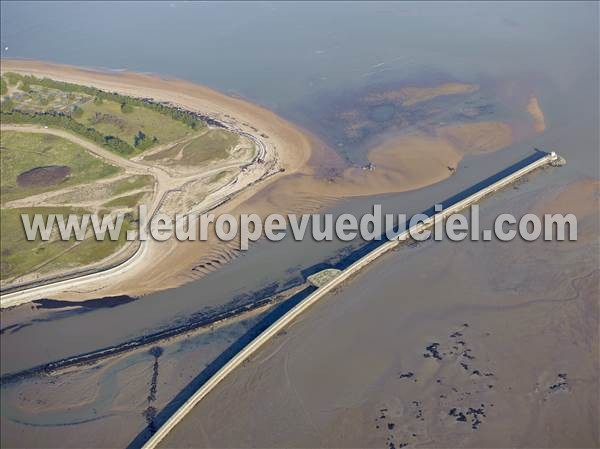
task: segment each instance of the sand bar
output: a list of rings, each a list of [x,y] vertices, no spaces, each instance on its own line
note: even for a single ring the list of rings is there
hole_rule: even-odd
[[[249,187],[211,212],[216,213],[257,213],[264,216],[270,213],[314,212],[340,198],[409,191],[439,182],[453,174],[464,155],[494,151],[513,143],[512,126],[501,122],[488,122],[446,125],[430,133],[414,132],[387,139],[371,149],[367,156],[377,169],[371,171],[343,165],[337,153],[309,134],[266,109],[238,98],[233,98],[206,87],[196,85],[189,82],[127,72],[102,72],[34,61],[3,60],[2,72],[10,71],[74,83],[94,86],[100,89],[167,102],[216,118],[241,131],[246,132],[266,142],[271,152],[275,151],[285,172]],[[179,242],[175,240],[153,244],[144,257],[144,263],[136,265],[135,269],[122,270],[108,281],[104,280],[78,284],[76,289],[63,286],[51,294],[64,299],[80,299],[121,294],[138,295],[176,286],[196,278],[203,273],[190,275],[190,268],[202,263],[203,258],[217,259],[223,264],[235,257],[235,242],[224,243],[213,239],[206,242]],[[334,166],[338,169],[334,177],[324,177],[321,169],[324,164]]]

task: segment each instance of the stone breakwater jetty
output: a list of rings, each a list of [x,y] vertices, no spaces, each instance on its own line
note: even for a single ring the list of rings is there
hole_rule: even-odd
[[[474,203],[514,182],[539,168],[546,166],[561,166],[567,162],[555,152],[548,153],[537,150],[534,154],[474,186],[473,190],[451,199],[449,204],[441,211],[430,215],[427,219],[407,230],[396,235],[393,239],[386,241],[369,253],[339,273],[327,272],[328,276],[321,276],[328,281],[319,286],[316,291],[305,298],[277,320],[228,361],[175,411],[153,434],[142,447],[145,449],[155,449],[161,442],[184,417],[228,375],[271,339],[289,325],[301,314],[332,291],[339,287],[347,280],[381,256],[409,239],[411,234],[432,227],[434,223],[462,210]]]

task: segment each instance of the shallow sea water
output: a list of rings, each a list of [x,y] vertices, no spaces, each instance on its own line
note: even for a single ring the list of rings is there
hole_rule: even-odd
[[[438,184],[417,191],[340,201],[329,209],[335,213],[365,213],[377,202],[388,212],[413,214],[453,195],[531,153],[533,148],[556,149],[569,161],[566,167],[544,171],[517,188],[486,200],[483,210],[508,212],[525,198],[532,203],[545,192],[584,178],[599,179],[598,106],[598,4],[539,3],[463,4],[430,2],[423,5],[399,3],[314,3],[305,5],[289,3],[125,3],[2,3],[2,57],[32,58],[109,70],[126,69],[195,81],[258,102],[310,130],[352,163],[364,163],[367,148],[378,136],[368,136],[360,142],[340,141],[339,128],[321,126],[338,112],[356,105],[356,98],[381,88],[452,81],[480,84],[485,95],[504,99],[502,105],[514,105],[531,95],[537,95],[546,116],[548,131],[495,153],[464,158],[454,176]],[[583,274],[599,264],[587,248],[580,249],[553,261],[538,277],[525,276],[532,264],[519,265],[528,255],[527,245],[490,246],[465,242],[458,244],[424,245],[399,251],[360,277],[358,287],[350,286],[318,310],[328,324],[315,333],[339,352],[346,348],[361,365],[373,365],[373,371],[359,370],[327,398],[348,408],[353,399],[377,408],[390,387],[389,372],[404,366],[395,344],[377,346],[375,342],[407,339],[407,352],[457,325],[456,310],[499,307],[503,297],[517,292],[515,303],[548,294],[543,282],[561,272],[570,273],[555,288],[564,288],[574,266]],[[284,286],[303,281],[303,271],[336,257],[348,245],[341,242],[285,241],[275,244],[263,241],[239,259],[198,281],[112,308],[82,312],[21,307],[2,313],[2,328],[17,323],[29,324],[16,332],[2,334],[2,374],[12,372],[132,339],[185,319],[191,314],[229,303],[241,294],[257,292],[274,283]],[[152,358],[143,352],[121,356],[101,378],[98,398],[72,410],[59,398],[77,395],[77,388],[95,382],[94,366],[81,368],[78,382],[58,382],[46,404],[32,405],[21,397],[31,391],[43,397],[45,378],[2,386],[3,446],[42,447],[66,433],[72,446],[92,444],[104,433],[103,446],[123,446],[134,440],[145,425],[146,397]],[[351,445],[349,440],[296,439],[293,427],[281,432],[281,440],[265,440],[260,426],[246,439],[236,439],[252,420],[252,396],[240,396],[240,412],[232,417],[228,408],[214,408],[216,414],[240,431],[204,440],[206,445],[258,445],[294,441],[298,444]],[[315,369],[299,390],[317,410],[322,404],[309,393],[328,389],[329,381],[319,385],[320,370],[301,343],[314,327],[303,323],[281,355],[261,364],[269,375],[282,367],[280,358],[296,357],[307,362],[290,366],[291,376],[304,377],[306,369]],[[225,348],[218,336],[203,343],[194,356],[206,364]],[[284,388],[270,398],[259,382],[256,389],[284,417],[289,391]],[[175,396],[182,383],[160,373],[163,405]],[[346,320],[364,327],[362,343],[350,350],[346,324],[334,324]],[[406,279],[406,291],[415,299],[408,308],[390,301],[401,279]],[[348,392],[365,379],[383,385],[354,397]],[[232,398],[224,387],[247,382],[241,373],[215,393],[215,398]],[[101,408],[106,418],[75,425],[73,413],[88,418]],[[494,109],[492,117],[521,117],[514,107]],[[434,264],[439,272],[448,264],[452,270],[435,278],[421,274]],[[121,416],[118,396],[131,391],[130,405]],[[161,365],[177,359],[167,342]],[[376,120],[385,121],[392,112],[387,108],[373,112]],[[451,292],[454,302],[441,304],[432,298]],[[203,367],[187,364],[185,376],[196,376]],[[128,375],[136,366],[144,360],[144,376]],[[429,330],[420,332],[410,325],[411,316]],[[405,326],[394,325],[397,313],[406,314]],[[366,418],[354,418],[360,425],[374,418],[366,405]],[[466,288],[466,273],[474,273],[474,288]],[[376,436],[360,443],[380,445],[384,440]],[[498,357],[503,354],[501,338],[493,348]],[[184,433],[174,444],[199,435]],[[318,426],[342,415],[327,415]],[[28,440],[22,432],[37,425]],[[324,350],[316,353],[325,360],[332,354]],[[272,428],[267,414],[261,425]],[[540,250],[540,260],[553,255]],[[260,376],[261,370],[253,367],[252,376]]]

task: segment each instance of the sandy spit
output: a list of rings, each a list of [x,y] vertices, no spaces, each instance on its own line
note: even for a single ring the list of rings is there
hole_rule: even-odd
[[[14,72],[41,77],[48,77],[56,80],[92,86],[105,90],[136,97],[152,98],[158,101],[168,101],[190,110],[195,111],[226,121],[234,120],[239,127],[252,134],[265,133],[274,144],[286,170],[292,172],[303,167],[311,155],[311,145],[309,137],[298,128],[266,109],[241,99],[231,97],[210,88],[184,81],[130,72],[103,72],[63,65],[34,61],[2,59],[2,72]]]
[[[535,130],[539,133],[545,131],[546,127],[545,116],[542,109],[536,96],[530,96],[527,106],[527,109],[534,121],[534,126]]]
[[[2,71],[11,71],[87,85],[138,97],[149,97],[161,101],[168,101],[231,123],[249,133],[269,135],[268,140],[278,154],[285,172],[257,185],[250,187],[212,212],[216,214],[229,213],[257,213],[264,216],[271,213],[289,213],[314,212],[341,198],[407,191],[424,187],[443,180],[452,175],[464,155],[498,150],[511,143],[514,135],[509,124],[498,122],[485,122],[445,126],[429,134],[422,132],[401,135],[384,141],[370,150],[369,158],[375,167],[374,171],[344,166],[336,153],[312,136],[266,109],[237,98],[233,98],[208,88],[187,82],[128,72],[108,73],[34,61],[2,60]],[[224,264],[236,257],[236,242],[225,243],[213,239],[206,242],[179,242],[173,239],[160,244],[144,266],[108,282],[96,282],[55,296],[65,299],[80,299],[121,294],[140,295],[177,286],[206,274],[203,270],[190,270],[208,259]],[[335,167],[334,174],[325,177],[323,167]]]

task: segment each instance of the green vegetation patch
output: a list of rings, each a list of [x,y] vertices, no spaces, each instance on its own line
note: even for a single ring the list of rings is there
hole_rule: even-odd
[[[80,188],[73,188],[66,191],[50,197],[48,201],[53,204],[76,205],[83,202],[93,202],[104,203],[110,201],[116,197],[127,195],[139,190],[150,192],[153,190],[154,177],[147,175],[129,175],[115,179],[112,178],[106,182],[98,182],[86,185]]]
[[[135,207],[142,199],[148,192],[139,192],[134,194],[118,197],[104,204],[105,207],[120,208],[127,208],[131,209]]]
[[[2,108],[0,112],[0,119],[1,123],[42,125],[46,127],[60,128],[72,132],[107,148],[107,149],[123,156],[131,156],[135,153],[135,149],[129,144],[115,136],[106,136],[99,132],[94,128],[88,127],[75,120],[69,115],[58,113],[36,113],[22,112],[14,109],[12,105],[12,100],[9,99],[2,102]]]
[[[19,89],[1,100],[1,120],[5,123],[19,123],[36,124],[66,129],[104,146],[121,155],[131,157],[157,144],[173,142],[204,128],[206,124],[196,114],[173,106],[156,102],[152,100],[130,97],[92,87],[56,81],[52,79],[6,73],[10,85],[17,83]]]
[[[132,227],[131,219],[126,216],[123,223],[119,240],[112,241],[107,237],[102,241],[97,241],[92,237],[79,242],[74,239],[67,241],[63,241],[57,237],[57,230],[49,241],[42,241],[39,237],[33,241],[28,241],[22,224],[21,214],[28,214],[32,220],[34,214],[42,214],[45,220],[49,214],[76,214],[80,215],[90,211],[66,207],[59,208],[36,208],[2,209],[0,213],[0,217],[2,224],[2,231],[0,235],[1,250],[0,265],[0,278],[4,280],[24,275],[33,271],[41,273],[65,269],[81,267],[100,260],[115,252],[126,243],[126,231]]]
[[[204,127],[206,124],[193,113],[173,106],[160,103],[151,100],[126,96],[113,92],[106,92],[94,87],[75,84],[53,80],[49,78],[39,78],[28,75],[22,75],[8,72],[4,75],[9,79],[9,84],[15,84],[19,81],[21,90],[25,91],[29,91],[32,85],[58,90],[67,93],[75,93],[84,94],[95,98],[95,102],[99,104],[106,100],[115,102],[121,105],[124,110],[130,110],[129,106],[140,106],[152,110],[181,122],[193,129],[199,129]]]
[[[308,276],[307,280],[312,284],[317,287],[321,287],[325,285],[334,279],[342,273],[339,269],[328,268],[309,276]]]
[[[200,166],[212,162],[226,159],[239,141],[239,136],[232,132],[226,130],[212,129],[199,136],[147,157],[146,160],[161,160],[171,165],[194,166]]]
[[[117,167],[109,164],[89,154],[84,148],[60,137],[49,134],[43,134],[12,131],[3,131],[0,137],[0,166],[1,172],[0,186],[1,192],[0,199],[2,203],[40,193],[80,184],[115,175],[121,170]],[[27,178],[29,182],[22,181]]]
[[[133,146],[138,154],[143,151],[159,143],[168,143],[186,137],[194,131],[183,123],[164,116],[157,112],[143,107],[128,105],[126,109],[121,104],[110,101],[104,101],[100,104],[91,101],[82,106],[83,114],[76,120],[96,130],[105,135],[115,136]]]
[[[13,86],[17,84],[20,80],[20,75],[10,72],[8,72],[4,74],[4,77],[7,81],[9,85]]]
[[[64,114],[74,114],[82,104],[92,101],[92,97],[84,94],[72,93],[68,93],[55,89],[46,88],[39,86],[30,86],[27,91],[18,89],[13,92],[11,97],[12,107],[27,113],[39,113],[50,112]]]
[[[223,170],[225,171],[221,171],[209,179],[208,182],[210,184],[215,184],[217,183],[224,182],[225,180],[229,181],[234,175],[235,177],[236,172],[231,170]]]
[[[124,179],[116,180],[111,186],[111,192],[113,196],[119,196],[127,192],[141,189],[152,186],[154,182],[154,178],[150,175],[133,175]]]

